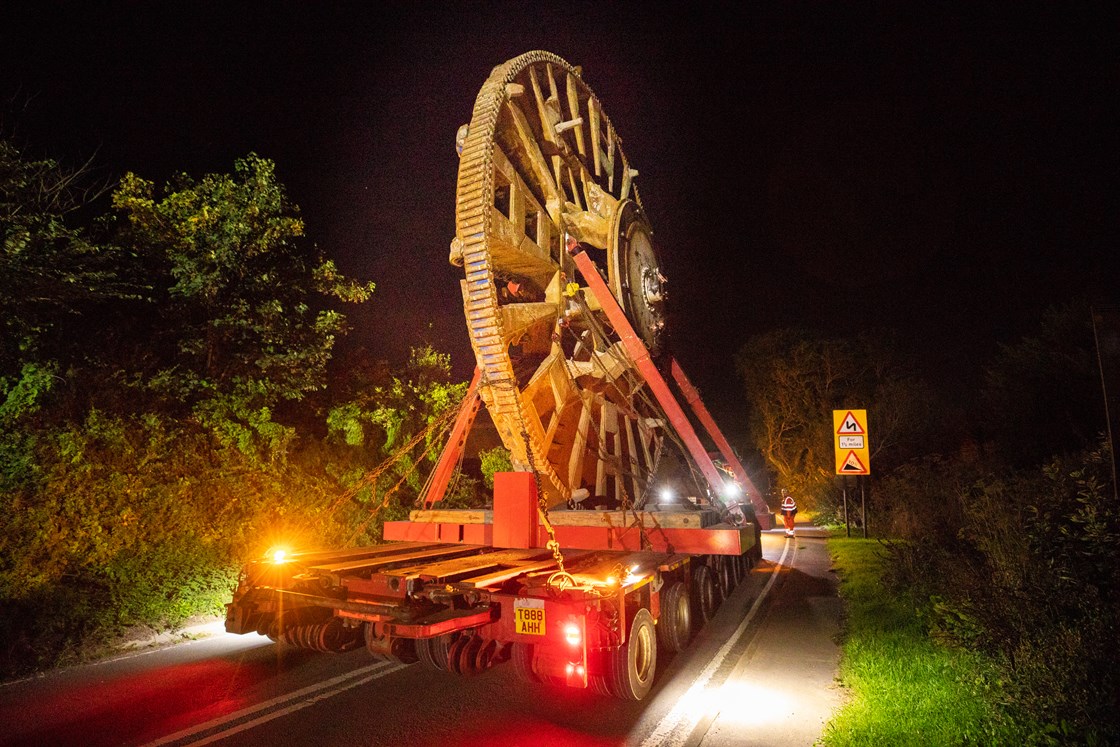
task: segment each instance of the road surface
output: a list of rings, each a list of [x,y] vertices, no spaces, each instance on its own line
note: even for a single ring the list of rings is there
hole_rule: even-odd
[[[372,659],[366,651],[326,655],[275,645],[264,637],[218,634],[207,638],[0,685],[0,745],[269,745],[392,745],[396,747],[495,745],[631,745],[643,747],[670,745],[812,745],[841,698],[833,682],[839,653],[834,642],[841,613],[821,531],[801,527],[797,538],[789,541],[779,532],[763,533],[764,559],[722,606],[685,652],[674,655],[659,653],[657,685],[645,702],[623,702],[584,691],[522,684],[507,665],[470,679]]]

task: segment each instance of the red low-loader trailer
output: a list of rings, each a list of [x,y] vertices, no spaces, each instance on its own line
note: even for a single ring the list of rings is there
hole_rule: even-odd
[[[527,471],[496,473],[493,510],[414,510],[409,521],[385,523],[386,545],[266,558],[248,565],[227,613],[226,630],[235,633],[258,632],[288,643],[330,653],[365,645],[374,654],[466,675],[510,660],[524,679],[584,687],[631,700],[647,695],[656,670],[657,648],[679,652],[761,556],[760,531],[771,515],[753,503],[721,505],[705,496],[686,503],[652,504],[645,510],[541,510],[535,473]],[[749,497],[760,497],[675,361],[670,366],[700,422],[708,420],[711,438],[728,450],[722,455],[739,480],[724,479],[637,336],[623,332],[648,383],[652,379],[677,432],[694,448],[693,458],[714,479]],[[458,461],[461,438],[478,409],[472,386],[436,471]],[[607,312],[621,315],[621,311],[576,244],[572,250]],[[630,327],[624,316],[611,319],[617,330]]]
[[[496,67],[477,98],[471,122],[459,132],[460,166],[452,263],[464,266],[464,310],[478,367],[419,508],[404,522],[385,522],[383,545],[322,552],[276,554],[246,566],[225,619],[228,632],[265,634],[286,644],[332,653],[364,646],[374,654],[467,676],[509,661],[526,680],[594,689],[626,699],[642,699],[652,687],[659,649],[679,652],[760,557],[760,531],[771,527],[770,511],[677,361],[665,352],[662,339],[664,286],[646,220],[619,139],[577,68],[546,52],[530,52]],[[481,404],[485,404],[518,471],[495,474],[492,509],[439,508]],[[676,448],[675,495],[662,498],[656,483],[667,475],[661,454]]]

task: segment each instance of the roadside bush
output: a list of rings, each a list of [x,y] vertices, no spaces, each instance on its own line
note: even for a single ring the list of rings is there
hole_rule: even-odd
[[[920,589],[932,599],[931,634],[961,647],[987,654],[1001,667],[1007,705],[1020,720],[1044,724],[1039,735],[1064,742],[1107,745],[1120,741],[1116,704],[1120,702],[1120,655],[1115,644],[1120,638],[1120,509],[1112,496],[1106,445],[1081,455],[1055,460],[1037,474],[988,475],[962,487],[956,499],[961,507],[955,534],[950,512],[939,518],[919,517],[914,526],[931,528],[891,545],[899,586]],[[897,495],[926,495],[925,505],[953,504],[948,495],[937,499],[938,483],[919,471],[909,489],[896,484]]]

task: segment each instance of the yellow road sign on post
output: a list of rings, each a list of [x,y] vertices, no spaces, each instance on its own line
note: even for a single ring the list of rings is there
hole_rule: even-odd
[[[866,410],[833,410],[836,475],[870,475],[870,465],[868,425]]]

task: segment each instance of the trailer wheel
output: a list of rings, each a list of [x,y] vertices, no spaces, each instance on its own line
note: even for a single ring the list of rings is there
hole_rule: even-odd
[[[719,596],[721,601],[729,597],[735,586],[734,579],[728,556],[717,556],[713,558],[714,570],[717,579]]]
[[[589,674],[589,683],[592,690],[598,694],[606,696],[612,696],[613,694],[609,683],[604,675]]]
[[[458,660],[455,671],[464,676],[472,676],[482,671],[476,668],[476,661],[483,648],[484,642],[480,636],[473,635],[468,638],[466,643],[459,649]]]
[[[534,671],[532,666],[534,653],[534,648],[532,644],[528,644],[517,642],[513,642],[511,652],[511,660],[519,679],[524,682],[533,683],[539,683],[541,680]]]
[[[473,666],[476,673],[483,672],[489,669],[497,658],[499,646],[495,640],[491,639],[483,643],[476,653],[473,662]]]
[[[695,567],[692,574],[691,607],[693,616],[697,621],[699,627],[708,622],[712,617],[719,602],[714,575],[710,567],[706,565],[700,564]]]
[[[737,561],[738,563],[741,580],[746,578],[754,564],[753,555],[753,548],[746,553],[740,556]]]
[[[422,665],[430,669],[441,671],[449,671],[449,649],[454,640],[454,634],[445,634],[432,638],[416,640],[416,653]]]
[[[648,609],[642,608],[635,615],[626,642],[608,655],[608,675],[614,695],[625,700],[637,701],[643,699],[651,690],[656,668],[656,637],[654,621]]]
[[[676,581],[661,596],[661,615],[656,627],[660,644],[667,650],[673,652],[680,652],[687,646],[691,633],[691,607],[687,589],[683,582]]]
[[[752,566],[761,561],[763,557],[761,544],[762,531],[760,525],[755,521],[755,544],[751,549],[750,553],[752,561]]]
[[[732,579],[732,588],[738,588],[744,576],[743,566],[743,562],[744,555],[732,556],[727,557],[726,561],[729,567]]]

